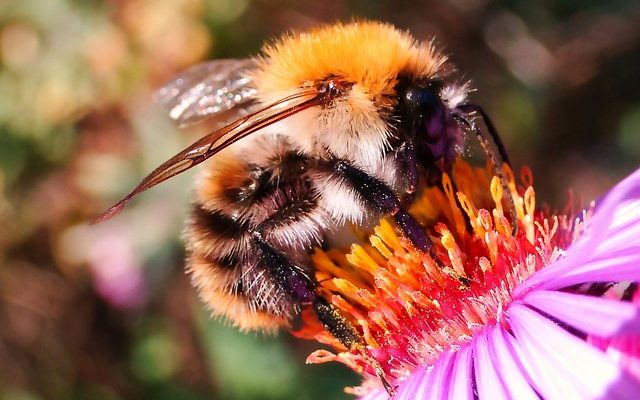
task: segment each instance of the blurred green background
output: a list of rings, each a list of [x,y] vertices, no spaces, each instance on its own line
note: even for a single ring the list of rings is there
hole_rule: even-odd
[[[536,176],[538,196],[557,209],[565,205],[569,188],[586,201],[596,197],[638,165],[640,146],[640,9],[639,1],[490,1],[486,0],[392,1],[149,0],[0,0],[0,399],[347,399],[341,388],[359,383],[357,377],[339,365],[306,366],[303,359],[317,344],[299,341],[282,332],[277,338],[241,334],[208,318],[183,272],[182,223],[188,209],[193,171],[138,198],[120,217],[95,227],[87,224],[156,165],[192,141],[198,132],[179,132],[151,100],[151,92],[182,69],[203,59],[247,56],[258,52],[262,42],[291,29],[303,29],[327,22],[362,17],[389,21],[423,39],[436,37],[465,78],[472,79],[477,90],[471,99],[485,106],[502,133],[516,166],[531,165]]]

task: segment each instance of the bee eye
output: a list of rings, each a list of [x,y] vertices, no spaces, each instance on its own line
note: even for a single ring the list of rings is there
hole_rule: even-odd
[[[418,115],[423,115],[432,113],[441,106],[441,101],[434,87],[412,87],[407,89],[403,97],[404,104],[409,114]]]

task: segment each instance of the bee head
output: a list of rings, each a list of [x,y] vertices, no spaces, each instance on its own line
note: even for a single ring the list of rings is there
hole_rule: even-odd
[[[430,81],[426,83],[409,86],[403,92],[400,99],[402,104],[409,119],[417,119],[434,113],[443,105],[439,94],[441,83],[437,81]]]
[[[398,87],[399,104],[401,117],[406,127],[417,135],[422,136],[426,135],[427,140],[438,140],[443,132],[443,127],[446,117],[446,106],[441,96],[442,82],[437,80],[430,80],[425,82],[419,82],[402,85]]]

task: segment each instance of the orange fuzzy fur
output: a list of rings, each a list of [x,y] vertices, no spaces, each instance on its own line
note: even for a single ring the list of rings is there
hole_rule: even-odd
[[[198,256],[191,256],[188,270],[201,298],[211,309],[213,316],[222,317],[243,331],[256,330],[262,330],[273,333],[279,327],[287,326],[287,320],[269,313],[251,308],[247,299],[242,295],[233,293],[229,288],[237,279],[236,271],[230,272]]]
[[[259,95],[264,102],[274,101],[294,89],[325,80],[329,77],[334,76],[364,88],[371,99],[376,102],[393,93],[396,76],[406,72],[409,76],[434,77],[442,70],[447,58],[437,52],[430,43],[420,43],[407,33],[400,31],[388,24],[366,21],[325,26],[309,32],[296,35],[289,35],[264,48],[264,55],[254,76]]]

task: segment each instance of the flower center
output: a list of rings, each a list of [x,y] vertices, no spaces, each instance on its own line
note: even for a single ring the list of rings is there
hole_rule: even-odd
[[[511,292],[514,287],[536,271],[557,259],[582,231],[582,221],[571,221],[566,215],[550,216],[536,209],[531,172],[526,168],[521,175],[522,186],[518,186],[508,165],[504,167],[510,193],[514,201],[516,221],[508,220],[511,214],[499,179],[492,175],[490,168],[473,167],[463,161],[457,161],[453,173],[458,190],[454,192],[451,180],[446,174],[442,178],[442,188],[430,187],[421,192],[409,212],[427,230],[435,246],[435,260],[429,255],[416,250],[409,241],[400,235],[386,219],[381,220],[369,237],[346,251],[335,249],[327,251],[317,250],[313,257],[320,294],[337,307],[361,333],[366,343],[366,354],[346,351],[309,313],[303,316],[305,325],[296,335],[333,345],[341,352],[337,355],[321,350],[314,352],[307,361],[316,363],[334,360],[343,362],[360,372],[375,375],[373,361],[381,368],[390,381],[403,380],[417,365],[432,365],[444,350],[457,348],[470,340],[475,331],[489,325],[507,323],[501,319],[502,312],[512,301]]]

